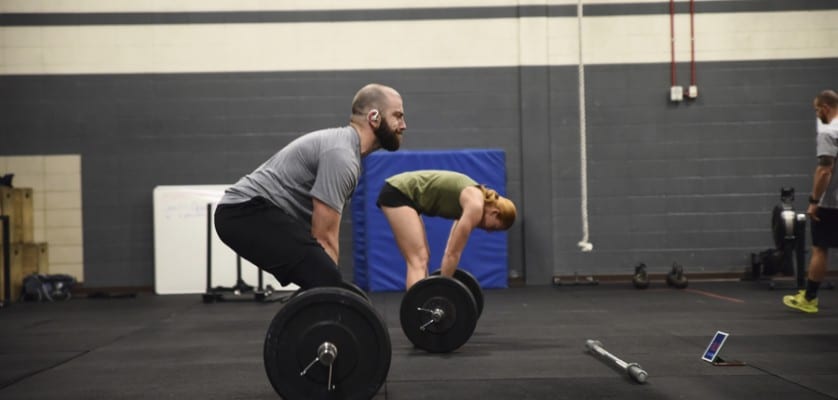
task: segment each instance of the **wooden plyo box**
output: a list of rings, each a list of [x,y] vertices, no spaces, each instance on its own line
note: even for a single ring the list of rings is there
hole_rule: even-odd
[[[22,284],[22,275],[23,245],[18,243],[12,243],[10,246],[10,251],[9,255],[10,259],[10,278],[11,286],[10,284],[11,301],[16,301],[20,295]],[[0,298],[5,299],[5,272],[2,266],[4,257],[4,249],[0,245]]]
[[[10,301],[18,301],[22,291],[23,279],[27,276],[34,273],[45,273],[48,269],[48,248],[47,243],[10,243],[10,272],[11,292]],[[0,299],[5,299],[4,273],[2,273],[3,251],[2,246],[0,246]]]
[[[49,271],[49,256],[48,245],[45,241],[40,243],[23,243],[23,258],[22,263],[24,271],[33,271],[29,273],[36,273],[47,274]]]
[[[30,188],[18,188],[0,187],[0,215],[4,215],[9,217],[10,228],[10,241],[13,243],[31,243],[34,239],[34,213],[33,190]],[[2,230],[0,230],[0,240],[2,240]]]

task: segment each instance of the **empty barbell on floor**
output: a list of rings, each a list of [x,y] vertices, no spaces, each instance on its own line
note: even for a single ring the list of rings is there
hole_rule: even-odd
[[[291,298],[277,313],[270,325],[265,339],[264,352],[265,369],[270,382],[278,394],[284,399],[369,399],[374,397],[386,379],[389,369],[391,357],[391,344],[388,331],[381,317],[366,299],[349,289],[333,287],[322,287],[305,290]]]
[[[639,383],[645,383],[648,377],[648,375],[638,363],[627,363],[614,355],[605,350],[602,346],[602,343],[596,340],[586,340],[586,347],[590,352],[603,358],[613,363],[627,373],[634,380]]]

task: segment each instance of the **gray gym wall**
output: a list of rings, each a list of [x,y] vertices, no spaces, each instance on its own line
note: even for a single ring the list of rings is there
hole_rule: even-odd
[[[749,253],[771,246],[769,218],[782,186],[794,186],[798,192],[797,208],[804,208],[814,165],[814,115],[810,100],[820,90],[833,87],[838,57],[813,58],[697,61],[699,98],[675,104],[668,101],[669,61],[595,64],[585,65],[589,210],[592,253],[581,253],[576,244],[581,238],[578,77],[576,65],[550,65],[255,72],[25,73],[5,71],[0,77],[0,155],[81,153],[82,164],[85,285],[89,287],[147,287],[153,285],[152,189],[158,185],[221,184],[235,182],[296,136],[315,129],[346,124],[350,98],[361,85],[373,81],[395,86],[404,96],[408,126],[404,149],[501,148],[507,152],[508,194],[518,204],[521,217],[510,233],[510,272],[533,284],[547,284],[553,275],[628,274],[634,262],[645,262],[653,272],[663,272],[675,260],[689,272],[738,272],[746,267]],[[443,9],[266,13],[277,22],[344,20],[450,18],[500,18],[532,16],[564,16],[575,20],[575,5]],[[233,22],[254,17],[238,12],[69,14],[8,13],[0,16],[0,35],[15,27],[126,24]],[[838,2],[811,0],[807,1],[697,2],[697,13],[798,12],[834,15]],[[634,4],[598,4],[585,7],[585,17],[649,15],[668,17],[668,2]],[[341,230],[341,269],[349,279],[352,273],[350,213],[346,213]],[[679,85],[689,85],[689,64],[678,58]],[[679,2],[677,11],[683,19],[686,3]]]

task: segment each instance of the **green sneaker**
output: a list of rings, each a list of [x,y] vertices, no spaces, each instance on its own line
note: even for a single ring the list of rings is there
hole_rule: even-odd
[[[818,300],[817,298],[810,300],[805,299],[805,290],[801,290],[795,295],[788,295],[783,297],[783,302],[786,306],[808,313],[818,313]]]

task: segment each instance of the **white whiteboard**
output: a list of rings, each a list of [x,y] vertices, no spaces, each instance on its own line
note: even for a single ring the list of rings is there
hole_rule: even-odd
[[[215,205],[221,198],[224,191],[230,185],[191,185],[187,186],[157,186],[153,191],[154,225],[154,251],[155,293],[160,294],[178,294],[205,293],[207,286],[207,205],[212,204],[211,212],[215,211]],[[236,285],[236,256],[234,251],[228,247],[219,239],[213,225],[211,231],[212,287],[230,287]],[[258,269],[246,260],[242,259],[242,279],[246,284],[256,287],[258,283]],[[276,290],[296,290],[298,286],[292,285],[282,287],[271,274],[263,273],[263,285],[270,285]]]

